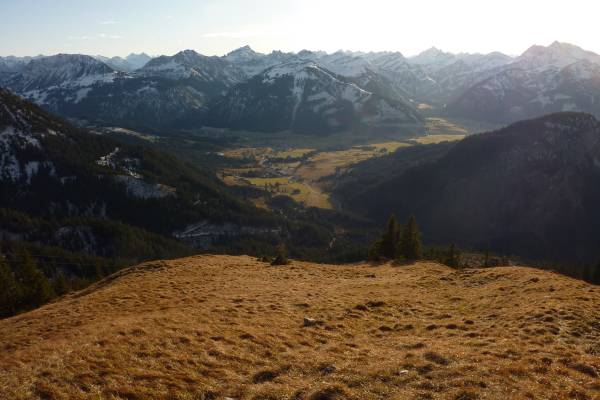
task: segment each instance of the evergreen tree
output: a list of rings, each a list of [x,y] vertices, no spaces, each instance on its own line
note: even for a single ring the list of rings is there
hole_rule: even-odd
[[[56,295],[61,296],[69,292],[70,288],[70,286],[64,274],[63,273],[59,273],[54,282],[54,291]]]
[[[34,258],[25,249],[21,249],[18,253],[16,259],[14,260],[17,280],[22,292],[23,306],[27,308],[37,307],[45,303],[51,299],[54,294],[50,283],[44,274],[37,268],[37,264]]]
[[[0,318],[10,316],[16,312],[16,307],[19,301],[19,289],[13,275],[11,268],[9,267],[2,254],[0,252]]]
[[[398,254],[398,248],[401,230],[396,217],[393,213],[388,220],[386,231],[383,235],[381,239],[380,251],[382,256],[388,259],[395,259]]]
[[[411,216],[403,232],[402,237],[400,241],[400,255],[409,260],[419,260],[422,256],[421,251],[422,247],[421,243],[420,232],[416,220],[415,216]]]
[[[378,260],[382,257],[388,259],[395,259],[398,254],[398,248],[401,230],[401,228],[394,214],[391,214],[388,220],[386,229],[379,240],[373,245],[369,252],[369,257],[374,260]]]
[[[595,268],[592,269],[591,277],[591,281],[592,283],[600,285],[600,261],[596,264]]]
[[[379,240],[375,241],[369,250],[368,255],[369,260],[375,261],[379,261],[381,258],[381,239],[377,239]]]
[[[459,268],[461,263],[460,258],[461,258],[460,253],[455,244],[454,243],[450,245],[445,261],[443,263],[453,268]]]

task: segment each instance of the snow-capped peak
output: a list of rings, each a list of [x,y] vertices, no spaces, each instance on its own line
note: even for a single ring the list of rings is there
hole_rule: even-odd
[[[232,51],[225,56],[225,59],[231,62],[241,62],[253,60],[259,58],[263,55],[254,51],[250,46],[247,45]]]
[[[184,79],[193,78],[201,81],[210,82],[216,81],[221,82],[226,85],[236,83],[242,80],[242,72],[235,67],[231,62],[220,57],[202,55],[193,50],[184,50],[172,56],[162,56],[152,59],[142,68],[137,73],[147,76],[156,76],[165,77],[171,79]]]
[[[385,53],[380,53],[372,56],[371,62],[376,66],[384,70],[389,71],[393,71],[404,70],[407,66],[407,61],[405,57],[399,52],[387,52]]]
[[[454,61],[456,57],[454,54],[448,53],[441,50],[435,47],[432,47],[415,56],[410,58],[409,61],[414,64],[423,65],[437,64],[444,63],[448,63]]]
[[[103,62],[96,59],[90,56],[78,54],[58,54],[58,55],[39,58],[31,60],[22,70],[20,73],[8,82],[7,86],[16,91],[22,93],[50,87],[88,87],[100,81],[105,82],[111,81],[116,77],[118,73]]]
[[[321,57],[318,59],[318,63],[327,69],[337,74],[348,77],[357,77],[371,70],[374,70],[374,66],[366,59],[362,57],[356,56],[351,53],[342,51],[339,51],[333,54]]]
[[[293,61],[288,63],[280,64],[276,65],[265,70],[262,74],[263,83],[271,83],[278,79],[282,77],[289,76],[294,76],[307,69],[320,69],[317,64],[312,61],[308,60],[302,60],[298,61]]]
[[[527,68],[543,68],[550,67],[563,68],[578,61],[586,60],[595,63],[600,63],[600,55],[583,49],[577,46],[570,44],[556,41],[548,46],[533,45],[527,50],[517,59],[517,63]]]
[[[147,54],[143,52],[138,54],[134,53],[129,54],[125,59],[131,66],[134,70],[137,69],[141,68],[149,62],[152,58],[152,57]]]

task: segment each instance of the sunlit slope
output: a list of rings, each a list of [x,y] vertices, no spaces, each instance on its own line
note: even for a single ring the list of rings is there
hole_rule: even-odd
[[[225,399],[463,399],[566,398],[593,399],[600,395],[600,288],[576,280],[530,268],[512,267],[456,271],[438,264],[329,266],[296,262],[284,267],[273,267],[249,257],[205,256],[148,263],[122,272],[82,292],[71,295],[35,311],[0,322],[0,399]]]

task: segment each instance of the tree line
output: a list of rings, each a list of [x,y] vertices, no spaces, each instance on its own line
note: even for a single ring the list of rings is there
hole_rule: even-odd
[[[374,261],[386,261],[390,260],[403,261],[414,261],[422,259],[440,262],[454,268],[460,268],[465,266],[461,252],[455,244],[451,244],[446,248],[432,246],[428,247],[422,246],[421,235],[415,216],[411,216],[403,227],[393,213],[389,218],[385,229],[378,240],[372,245],[369,251],[369,260]],[[564,274],[587,281],[594,284],[600,284],[600,260],[597,264],[541,267],[543,269],[551,269]],[[483,256],[482,266],[487,267],[491,266],[489,251],[484,251]]]
[[[452,243],[447,250],[443,251],[433,247],[428,248],[424,248],[421,238],[421,233],[416,220],[415,216],[411,216],[403,227],[393,213],[389,218],[385,230],[381,236],[372,246],[369,252],[369,259],[373,261],[391,260],[408,261],[413,261],[425,259],[438,261],[455,268],[461,267],[461,255],[459,249]]]
[[[72,291],[81,289],[103,277],[118,270],[118,266],[106,260],[77,253],[70,253],[57,249],[46,247],[42,248],[22,243],[11,243],[3,242],[0,247],[0,319],[39,307],[57,297]]]

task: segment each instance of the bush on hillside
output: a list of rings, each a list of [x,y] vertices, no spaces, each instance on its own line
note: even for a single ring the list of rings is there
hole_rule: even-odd
[[[271,263],[272,266],[286,265],[290,263],[290,262],[287,257],[287,252],[286,248],[284,244],[281,244],[277,246],[277,253],[275,257]]]

